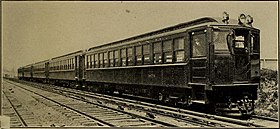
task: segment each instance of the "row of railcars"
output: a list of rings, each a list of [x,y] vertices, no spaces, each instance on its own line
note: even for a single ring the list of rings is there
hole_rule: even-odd
[[[18,70],[18,75],[19,79],[31,80],[33,78],[33,74],[32,70],[33,68],[31,64],[29,65],[27,65],[23,67],[20,67]]]
[[[83,72],[84,57],[83,56],[84,51],[83,50],[79,50],[79,51],[56,57],[50,59],[25,66],[18,69],[18,75],[19,79],[34,81],[36,81],[46,83],[57,84],[61,84],[66,86],[77,87],[82,81],[84,77]]]
[[[252,113],[254,106],[254,101],[257,97],[257,87],[259,86],[260,70],[260,31],[252,26],[252,17],[241,14],[239,20],[230,20],[227,16],[223,19],[206,17],[180,24],[118,41],[91,48],[85,51],[79,51],[64,55],[23,67],[18,70],[20,79],[33,80],[56,84],[60,84],[72,87],[79,87],[95,91],[127,93],[151,98],[166,102],[179,103],[189,105],[193,103],[197,103],[210,105],[216,109],[231,111],[235,107],[240,114],[248,114]]]

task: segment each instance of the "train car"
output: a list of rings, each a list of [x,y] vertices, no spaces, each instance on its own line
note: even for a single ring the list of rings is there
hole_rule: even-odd
[[[75,52],[60,56],[50,59],[48,67],[49,71],[48,72],[48,81],[52,84],[62,84],[60,85],[74,87],[82,86],[82,82],[84,77],[83,67],[84,63],[84,54],[83,56],[84,51],[80,50]]]
[[[23,80],[32,81],[33,75],[33,68],[32,64],[28,64],[30,65],[23,66],[20,71],[21,71],[22,78]]]
[[[46,62],[39,63],[34,73],[36,80],[38,80],[39,73],[45,72],[46,82],[74,87],[82,87],[91,90],[113,93],[117,91],[120,94],[124,93],[147,97],[176,105],[178,104],[189,105],[196,103],[210,106],[217,112],[228,112],[244,114],[252,114],[254,107],[254,102],[257,98],[257,89],[260,83],[260,30],[252,26],[253,18],[249,15],[241,14],[238,20],[230,19],[228,14],[225,12],[223,18],[219,18],[205,17],[136,36],[122,40],[90,48],[86,52],[81,50],[68,54],[53,58]],[[33,66],[29,65],[18,69],[22,79],[28,80],[32,80],[33,76]],[[45,63],[45,69],[38,67]]]
[[[224,13],[224,18],[216,18],[206,17],[140,35],[88,49],[85,55],[85,62],[86,84],[89,89],[101,90],[113,93],[115,91],[154,98],[166,102],[170,102],[175,104],[182,103],[188,105],[195,103],[210,105],[218,112],[230,112],[244,114],[252,114],[254,107],[254,102],[257,98],[257,91],[260,81],[260,31],[252,26],[253,18],[249,15],[241,14],[238,20],[230,19],[228,14]]]
[[[35,81],[43,83],[47,83],[48,79],[48,73],[49,75],[48,70],[49,72],[48,68],[49,70],[48,63],[49,65],[49,60],[45,60],[43,61],[37,62],[33,64],[33,78],[31,78]]]
[[[17,75],[19,80],[22,80],[24,76],[23,68],[21,67],[19,67],[18,70],[18,75]]]

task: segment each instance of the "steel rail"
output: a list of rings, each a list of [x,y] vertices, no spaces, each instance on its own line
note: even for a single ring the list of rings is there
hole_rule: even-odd
[[[232,126],[237,125],[248,127],[252,126],[257,127],[266,127],[252,122],[237,119],[229,118],[227,117],[214,115],[197,112],[179,108],[169,107],[161,105],[153,104],[150,103],[137,101],[123,98],[118,97],[114,97],[107,95],[95,93],[91,92],[83,91],[76,90],[75,92],[73,91],[67,91],[70,88],[64,88],[64,90],[67,89],[66,91],[76,93],[81,92],[80,94],[88,97],[94,97],[92,95],[100,96],[95,98],[101,99],[100,97],[107,97],[109,101],[109,99],[118,99],[120,104],[123,101],[132,102],[130,103],[137,104],[141,104],[147,106],[154,107],[159,109],[159,108],[171,111],[172,112],[177,115],[182,115],[182,113],[184,113],[183,115],[193,115],[192,117],[196,119],[198,119],[198,117],[202,117],[204,121],[205,120],[208,120],[212,122],[215,120],[219,121],[221,123]],[[59,87],[61,91],[61,89],[63,87]],[[56,87],[58,87],[57,85]],[[82,93],[83,92],[85,93]]]
[[[54,86],[60,89],[56,89],[61,91],[62,89],[67,92],[71,92],[77,94],[80,92],[79,94],[87,97],[93,97],[97,99],[101,99],[101,97],[107,97],[107,101],[114,101],[111,99],[115,99],[119,101],[115,103],[123,103],[123,101],[126,101],[132,103],[133,105],[140,104],[147,106],[150,108],[153,107],[158,109],[155,110],[157,110],[170,113],[175,115],[187,117],[190,117],[198,120],[207,121],[211,123],[223,124],[226,125],[236,127],[242,127],[246,126],[247,127],[253,123],[247,122],[242,122],[244,121],[237,122],[233,120],[222,120],[224,121],[223,123],[219,118],[218,116],[215,121],[213,118],[214,115],[204,114],[206,113],[200,113],[192,111],[169,107],[160,105],[143,102],[126,99],[125,98],[113,97],[108,95],[100,94],[84,91],[74,90],[76,91],[69,91],[74,89],[72,89],[60,87]],[[180,118],[178,119],[185,120],[187,119]],[[151,110],[145,110],[146,112],[149,111],[151,112]],[[93,95],[99,96],[97,97],[91,96]],[[198,121],[197,121],[198,123],[200,122]],[[204,124],[207,125],[207,124],[208,123]],[[165,111],[168,110],[170,111]],[[186,114],[181,114],[184,113]],[[201,122],[200,124],[202,125]],[[243,126],[238,126],[241,125]],[[163,115],[162,113],[161,115]],[[167,116],[166,114],[165,116]]]
[[[25,90],[35,94],[44,98],[57,104],[61,106],[65,107],[74,111],[88,117],[97,121],[105,125],[111,126],[115,126],[114,125],[101,120],[86,114],[78,110],[72,108],[66,105],[61,103],[49,98],[39,94],[33,91],[23,87],[14,83],[12,83],[8,81],[7,82],[9,83],[17,86]]]
[[[165,126],[172,127],[179,127],[176,125],[160,121],[155,120],[147,117],[143,117],[143,116],[131,113],[124,111],[109,107],[99,104],[88,101],[85,101],[84,99],[71,96],[67,95],[63,95],[66,96],[71,97],[71,98],[82,101],[99,106],[105,108],[116,111],[121,112],[127,114],[131,116],[133,116],[144,119],[148,121],[152,121],[152,122],[160,124]],[[25,88],[18,85],[20,88],[21,88],[28,91],[38,95],[44,98],[60,105],[68,108],[81,114],[91,118],[95,120],[101,122],[99,123],[105,124],[109,126],[116,127],[116,126],[107,122],[96,118],[86,114],[87,113],[80,112],[80,111],[70,107],[64,104],[62,104],[46,97],[35,92]],[[13,83],[8,81],[10,83],[14,85],[17,85]],[[45,89],[44,89],[42,90],[47,90]],[[62,92],[58,93],[61,94],[61,93]],[[54,90],[53,88],[52,90]]]
[[[3,90],[3,94],[7,99],[11,105],[12,109],[15,113],[18,118],[19,122],[25,127],[29,126],[27,124],[21,116],[17,110],[12,102],[7,96],[5,92]]]
[[[279,120],[275,118],[268,117],[256,115],[252,115],[251,117],[254,118],[266,120],[276,122],[280,121]]]

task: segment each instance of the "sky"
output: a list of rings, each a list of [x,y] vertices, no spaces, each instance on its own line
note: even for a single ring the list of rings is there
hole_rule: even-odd
[[[3,59],[3,70],[15,70],[22,66],[79,50],[83,50],[94,46],[118,40],[159,29],[199,18],[206,16],[221,17],[223,12],[226,11],[232,19],[237,19],[241,13],[250,14],[254,19],[253,26],[261,30],[261,58],[277,58],[278,30],[278,11],[277,1],[273,2],[264,2],[259,1],[249,2],[238,1],[230,2],[204,2],[200,1],[194,2],[122,2],[98,2],[86,1],[80,2],[76,1],[72,2],[61,2],[31,1],[27,2],[15,1],[2,1],[2,29]]]

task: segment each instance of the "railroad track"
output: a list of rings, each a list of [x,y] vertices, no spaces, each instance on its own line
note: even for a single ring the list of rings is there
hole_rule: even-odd
[[[94,93],[83,91],[78,91],[70,89],[66,89],[68,93],[77,94],[81,95],[85,97],[93,98],[102,100],[109,103],[114,103],[118,105],[122,105],[123,107],[132,108],[144,111],[150,114],[158,114],[173,117],[178,119],[187,123],[190,123],[197,126],[206,127],[269,127],[260,123],[255,121],[251,121],[235,119],[226,117],[219,116],[202,113],[192,111],[188,110],[170,107],[154,104],[138,101],[107,95]]]
[[[20,114],[15,110],[15,106],[12,103],[7,97],[4,91],[3,99],[2,99],[4,102],[3,108],[2,109],[4,113],[4,115],[9,116],[10,118],[10,126],[13,127],[24,127],[26,126],[25,122],[21,119]]]
[[[267,120],[271,121],[278,122],[278,119],[269,117],[261,116],[256,115],[252,115],[252,118],[255,118],[263,120]]]
[[[245,121],[234,119],[207,114],[195,112],[187,110],[169,107],[153,104],[122,98],[102,94],[92,93],[93,92],[80,91],[72,89],[60,87],[56,87],[52,85],[44,85],[44,89],[46,89],[46,87],[50,87],[49,89],[53,90],[56,89],[56,92],[61,92],[59,93],[65,92],[66,95],[71,95],[72,97],[81,98],[88,101],[93,100],[92,98],[99,100],[99,102],[108,103],[112,103],[119,106],[123,107],[123,109],[132,109],[140,110],[148,115],[153,116],[165,116],[172,117],[178,121],[182,123],[187,123],[184,125],[181,124],[180,126],[201,127],[249,127],[247,126],[256,127],[261,127],[263,126],[259,125],[253,123],[249,121]],[[32,83],[33,86],[37,86],[38,88],[38,83]],[[42,85],[41,83],[39,87],[43,86]],[[158,117],[156,118],[160,118],[162,117]]]
[[[165,112],[160,112],[156,113],[158,117],[154,119],[154,114],[155,114],[154,110],[148,109],[146,109],[135,103],[123,103],[122,100],[114,101],[115,99],[109,96],[106,96],[110,98],[100,97],[103,95],[101,94],[97,94],[97,96],[92,95],[94,94],[94,93],[82,91],[78,91],[74,89],[65,88],[61,87],[55,87],[55,90],[53,86],[34,83],[27,82],[27,83],[32,85],[36,87],[36,88],[40,88],[46,90],[51,90],[51,92],[56,92],[56,93],[65,95],[65,96],[77,99],[88,102],[89,103],[97,103],[99,107],[100,106],[104,106],[119,110],[124,110],[132,114],[138,114],[138,117],[142,117],[146,119],[148,119],[152,121],[156,121],[164,124],[170,127],[182,126],[187,127],[217,127],[217,123],[213,123],[208,121],[205,121],[200,118],[198,119],[195,117],[187,118],[187,119],[183,117],[175,117],[171,114],[165,114]],[[91,94],[91,96],[87,96],[87,94]],[[174,124],[169,124],[169,123],[173,123]]]
[[[3,109],[4,115],[9,116],[10,118],[10,126],[13,127],[27,127],[27,126],[31,127],[42,126],[38,124],[37,124],[36,120],[36,116],[30,111],[24,107],[22,105],[20,101],[19,101],[12,95],[13,91],[12,89],[7,90],[9,89],[3,88],[5,89],[7,89],[3,91],[3,97],[4,105],[2,109]]]
[[[54,85],[46,85],[40,84],[40,86],[36,83],[32,83],[33,86],[39,87],[44,86],[44,89],[49,89],[54,90],[57,92],[63,93],[71,97],[83,99],[83,100],[88,102],[94,100],[98,100],[99,103],[103,103],[100,105],[105,105],[112,104],[117,105],[123,109],[128,111],[131,109],[135,109],[141,111],[142,113],[146,113],[146,115],[154,117],[153,119],[160,120],[161,116],[173,117],[177,122],[179,121],[181,122],[176,124],[180,126],[197,127],[271,127],[273,124],[275,128],[275,122],[272,124],[266,124],[271,122],[270,120],[266,123],[257,121],[256,118],[252,120],[242,120],[224,117],[202,113],[176,108],[170,107],[154,104],[133,100],[107,95],[94,93],[85,91],[81,91],[67,88],[52,86]],[[181,124],[185,122],[187,124]]]
[[[77,98],[77,96],[66,95],[68,96],[66,97],[55,93],[51,93],[48,91],[43,91],[43,90],[31,87],[23,87],[22,84],[15,83],[13,82],[7,81],[7,82],[16,86],[39,96],[40,96],[42,100],[43,98],[45,103],[49,103],[51,102],[56,105],[59,105],[59,107],[64,107],[61,109],[64,109],[64,114],[65,114],[72,117],[70,118],[76,117],[72,120],[77,120],[82,123],[86,123],[82,125],[85,126],[92,126],[92,125],[96,126],[93,122],[98,123],[97,126],[102,126],[107,127],[107,126],[120,127],[135,127],[139,126],[144,127],[144,126],[153,127],[176,127],[176,125],[159,121],[153,119],[129,112],[124,111],[120,109],[117,109],[105,106],[101,104],[90,102],[86,102],[81,98]],[[73,115],[73,112],[75,112],[75,115]],[[89,124],[89,122],[92,122],[92,124]]]

